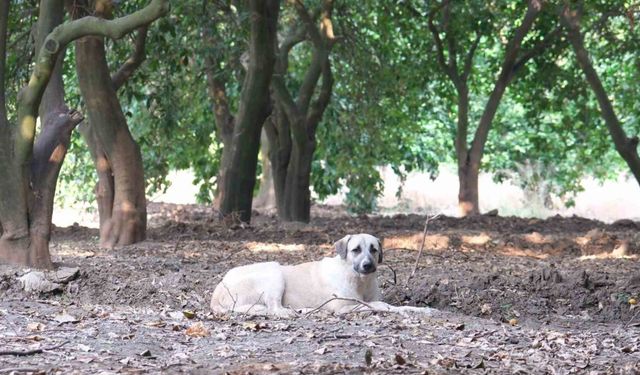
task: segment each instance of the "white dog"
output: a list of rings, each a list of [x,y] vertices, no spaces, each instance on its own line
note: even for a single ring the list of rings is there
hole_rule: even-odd
[[[276,262],[266,262],[237,267],[229,270],[213,292],[211,307],[214,312],[222,313],[231,311],[243,313],[262,314],[281,316],[291,316],[294,310],[307,310],[317,308],[322,308],[338,313],[350,312],[356,309],[368,309],[379,311],[412,312],[429,313],[432,309],[426,308],[392,306],[380,301],[381,296],[375,272],[383,257],[381,243],[376,237],[368,234],[346,235],[335,243],[336,256],[319,261],[290,266],[283,266]]]

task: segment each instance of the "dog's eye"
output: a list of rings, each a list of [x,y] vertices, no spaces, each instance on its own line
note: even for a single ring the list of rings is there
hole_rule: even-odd
[[[374,253],[378,250],[372,245],[371,245],[370,250],[371,253]]]
[[[361,252],[361,248],[359,247],[357,247],[353,249],[352,252],[356,253],[360,253]]]

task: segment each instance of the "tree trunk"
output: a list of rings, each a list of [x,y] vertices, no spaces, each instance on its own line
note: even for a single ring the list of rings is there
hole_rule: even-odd
[[[28,200],[27,212],[28,232],[21,235],[11,234],[12,230],[7,231],[0,240],[0,258],[14,263],[49,269],[53,267],[49,251],[49,246],[54,199],[58,175],[67,151],[72,131],[83,118],[80,114],[69,110],[64,101],[64,88],[62,80],[61,68],[64,57],[64,48],[60,47],[60,51],[58,55],[47,86],[41,99],[39,113],[42,124],[42,129],[34,144],[29,176],[30,188],[26,193]],[[36,51],[40,50],[47,35],[63,21],[64,4],[62,0],[51,0],[41,5],[36,36]]]
[[[254,206],[257,208],[270,209],[275,207],[275,194],[273,173],[272,168],[272,164],[269,157],[270,152],[270,148],[265,128],[263,130],[261,137],[261,143],[260,154],[262,166],[262,172],[259,191],[254,201]],[[266,122],[270,121],[268,118]]]
[[[308,223],[310,220],[310,183],[311,165],[315,148],[313,143],[300,144],[294,142],[287,170],[284,199],[285,215],[282,219],[289,221],[303,222]]]
[[[219,208],[220,204],[219,200],[222,193],[223,185],[220,181],[224,181],[226,173],[231,164],[234,117],[231,113],[229,106],[229,100],[226,93],[226,83],[216,76],[217,70],[220,69],[220,62],[212,57],[209,53],[205,57],[205,71],[207,79],[207,88],[209,97],[212,103],[212,108],[215,116],[216,128],[216,138],[221,143],[223,148],[217,178],[217,186],[215,196],[214,206]],[[208,44],[213,44],[214,40],[210,30],[206,29],[204,35]]]
[[[569,8],[565,7],[562,12],[562,18],[567,27],[568,33],[568,38],[573,47],[576,58],[585,76],[595,95],[601,110],[601,113],[614,144],[617,151],[625,161],[630,169],[639,185],[640,183],[640,158],[638,154],[637,148],[639,141],[637,136],[629,138],[616,115],[614,108],[598,75],[592,64],[589,54],[584,44],[584,37],[580,29],[580,13]]]
[[[76,66],[80,87],[88,112],[90,132],[92,137],[88,144],[95,147],[92,153],[101,180],[98,184],[97,195],[101,215],[100,246],[108,248],[136,243],[145,239],[146,233],[146,209],[145,186],[142,159],[139,148],[130,133],[112,82],[105,54],[103,37],[86,37],[76,41]]]
[[[286,194],[285,190],[288,166],[292,149],[292,144],[288,120],[282,108],[276,103],[274,111],[265,124],[265,132],[267,136],[269,147],[269,154],[275,199],[278,216],[281,218],[287,217],[286,210]]]
[[[276,41],[277,23],[279,8],[279,0],[251,0],[249,5],[251,14],[249,18],[251,23],[250,52],[250,58],[248,70],[243,85],[238,113],[235,119],[234,128],[229,166],[220,182],[220,212],[223,217],[238,215],[238,219],[244,222],[249,222],[251,217],[251,211],[256,175],[257,160],[260,144],[260,137],[262,126],[268,115],[269,101],[269,87],[275,59],[273,47]]]
[[[459,185],[458,204],[460,216],[470,216],[479,214],[479,194],[478,190],[479,168],[478,166],[475,167],[468,162],[458,169]]]
[[[86,122],[80,125],[79,130],[88,146],[90,152],[95,166],[98,177],[98,181],[95,187],[94,191],[98,208],[100,229],[104,227],[112,216],[114,197],[114,180],[113,173],[106,154],[102,148],[92,127]]]

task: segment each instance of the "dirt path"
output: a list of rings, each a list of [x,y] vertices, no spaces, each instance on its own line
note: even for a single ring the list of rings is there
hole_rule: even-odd
[[[151,207],[153,229],[148,242],[108,252],[96,248],[96,231],[75,227],[56,229],[52,248],[57,261],[77,265],[81,273],[60,292],[32,296],[21,290],[18,279],[26,270],[0,266],[0,351],[42,350],[26,356],[0,355],[0,374],[19,369],[40,373],[343,373],[557,373],[632,374],[640,371],[639,310],[629,301],[640,296],[640,274],[636,254],[640,253],[640,239],[635,222],[620,222],[613,225],[577,218],[539,220],[493,217],[466,219],[442,218],[432,222],[416,275],[408,281],[421,242],[424,216],[347,217],[316,207],[316,218],[310,227],[280,226],[271,216],[258,216],[251,227],[223,228],[209,209],[196,206],[155,205]],[[208,297],[223,273],[235,265],[267,260],[295,263],[332,255],[331,243],[346,233],[368,232],[384,238],[386,267],[382,267],[380,276],[387,303],[437,307],[439,311],[430,317],[361,313],[338,317],[321,312],[285,321],[251,316],[213,316],[208,310]]]

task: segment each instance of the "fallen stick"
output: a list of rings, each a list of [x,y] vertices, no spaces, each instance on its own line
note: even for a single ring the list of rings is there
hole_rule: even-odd
[[[37,368],[19,367],[10,367],[8,368],[0,369],[0,374],[4,373],[23,372],[39,373],[43,373],[46,371]]]
[[[428,227],[429,221],[437,219],[441,214],[437,214],[426,219],[420,248],[414,264],[413,269],[408,278],[405,285],[406,286],[414,275],[415,275],[424,247],[428,230]]]
[[[0,355],[26,356],[31,355],[43,353],[45,351],[53,350],[61,347],[69,343],[69,341],[65,341],[60,344],[54,346],[23,351],[19,350],[12,350],[0,351]]]
[[[317,307],[306,313],[305,316],[308,316],[318,311],[323,307],[329,303],[335,300],[349,301],[358,303],[359,305],[356,305],[357,308],[360,305],[363,305],[367,307],[372,310],[375,310],[372,306],[365,302],[355,298],[339,297],[338,297],[334,295],[333,297],[327,300]]]

